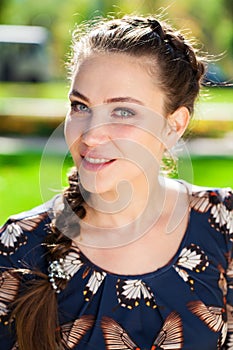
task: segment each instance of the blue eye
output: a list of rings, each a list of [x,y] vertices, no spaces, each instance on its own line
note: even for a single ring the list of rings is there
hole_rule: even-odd
[[[133,110],[126,108],[119,108],[121,107],[114,109],[113,113],[112,111],[112,116],[115,117],[125,119],[135,116],[135,112]]]
[[[83,114],[84,114],[88,113],[88,115],[91,111],[89,107],[82,103],[77,101],[73,101],[72,103],[71,101],[71,110],[78,113]]]

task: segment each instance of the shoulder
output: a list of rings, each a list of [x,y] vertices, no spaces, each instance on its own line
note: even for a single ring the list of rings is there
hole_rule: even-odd
[[[0,229],[0,256],[10,256],[17,253],[23,246],[27,245],[27,250],[31,246],[40,242],[45,238],[46,234],[46,229],[54,216],[54,208],[57,202],[61,199],[61,194],[53,198],[49,201],[28,211],[23,212],[19,214],[11,216],[7,221]]]
[[[227,213],[232,215],[233,209],[233,192],[231,188],[216,188],[204,187],[189,185],[190,206],[195,210],[201,212],[206,212],[214,208],[218,208]]]
[[[215,205],[224,206],[228,211],[233,212],[233,189],[229,187],[224,188],[212,187],[206,187],[194,185],[183,180],[178,180],[184,187],[188,193],[189,197],[189,201],[192,208],[198,211],[204,212],[208,211],[211,207]]]
[[[189,198],[190,208],[194,211],[198,213],[206,213],[209,221],[212,227],[221,232],[227,234],[233,239],[233,192],[231,188],[220,188],[202,187],[184,183],[187,187],[189,194]]]

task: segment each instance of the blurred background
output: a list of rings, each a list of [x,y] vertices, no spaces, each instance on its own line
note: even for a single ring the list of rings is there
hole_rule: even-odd
[[[199,48],[213,56],[206,77],[210,86],[204,89],[198,102],[194,117],[183,144],[177,147],[176,154],[180,159],[177,164],[175,177],[180,177],[197,185],[210,186],[233,186],[233,87],[222,87],[224,82],[233,83],[233,0],[133,0],[52,0],[48,1],[20,0],[0,0],[0,225],[11,214],[24,211],[50,198],[66,184],[66,171],[72,164],[62,137],[62,123],[66,114],[68,85],[66,78],[65,64],[69,51],[71,32],[77,23],[111,13],[163,14],[174,26],[185,31],[189,36],[197,38]]]

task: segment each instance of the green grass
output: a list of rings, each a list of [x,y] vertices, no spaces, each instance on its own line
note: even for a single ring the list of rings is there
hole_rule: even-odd
[[[66,99],[69,87],[69,81],[61,81],[55,82],[51,82],[41,83],[18,83],[0,82],[0,97],[3,98],[19,97],[46,98]],[[227,102],[232,103],[233,99],[233,89],[231,88],[211,87],[213,88],[203,88],[200,101],[207,102]]]
[[[0,177],[0,224],[2,224],[9,215],[27,210],[49,199],[63,188],[62,187],[67,185],[66,178],[67,170],[71,167],[72,163],[70,159],[68,158],[64,161],[63,157],[55,156],[49,156],[41,160],[41,154],[22,154],[20,155],[0,155],[0,166],[1,170]]]
[[[66,99],[68,91],[69,85],[68,87],[68,82],[64,81],[59,82],[55,82],[37,83],[25,83],[27,82],[18,83],[0,82],[0,97],[3,98],[19,97],[36,98],[47,98],[62,99]]]
[[[49,155],[41,159],[41,154],[30,154],[26,153],[19,155],[0,155],[0,165],[1,169],[0,180],[0,224],[3,224],[9,215],[27,210],[47,200],[60,191],[62,187],[67,185],[66,178],[66,172],[72,166],[72,162],[69,157],[64,160],[63,157]],[[233,187],[233,181],[232,170],[233,158],[194,157],[191,163],[187,160],[181,160],[179,163],[179,177],[198,185],[220,187]]]
[[[180,164],[179,177],[184,179],[189,182],[199,186],[216,187],[233,187],[233,157],[224,157],[202,156],[196,156],[189,160],[181,159],[178,164]]]
[[[212,87],[210,88],[203,88],[201,92],[201,96],[200,101],[206,102],[223,103],[232,103],[233,101],[233,88],[227,87]]]

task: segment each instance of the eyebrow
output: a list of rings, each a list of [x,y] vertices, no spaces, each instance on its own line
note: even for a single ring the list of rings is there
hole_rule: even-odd
[[[84,101],[88,103],[90,103],[89,99],[85,96],[75,89],[74,89],[69,93],[69,97],[70,97],[74,96],[79,98]]]
[[[143,102],[137,99],[130,97],[113,97],[115,98],[106,99],[108,100],[104,101],[105,103],[118,102],[129,102],[138,104],[143,105],[144,105]]]
[[[122,102],[126,102],[135,103],[140,105],[144,105],[145,104],[141,101],[137,99],[130,97],[112,97],[114,98],[110,98],[104,101],[104,103]],[[90,100],[85,96],[77,90],[75,89],[74,89],[69,93],[69,97],[74,96],[79,98],[84,101],[88,103],[90,103]]]

